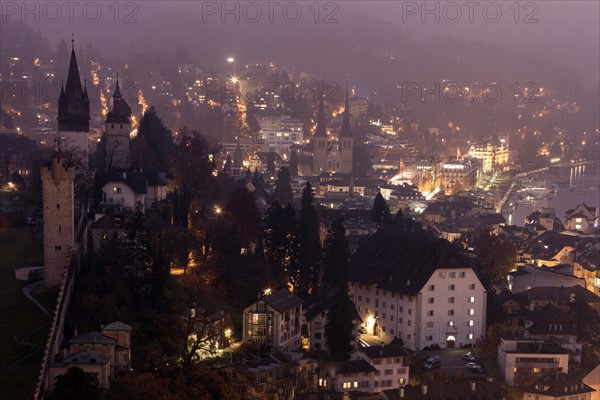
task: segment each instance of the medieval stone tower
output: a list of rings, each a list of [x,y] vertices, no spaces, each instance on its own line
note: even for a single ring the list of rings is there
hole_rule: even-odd
[[[343,121],[338,143],[339,143],[339,150],[341,154],[341,159],[340,172],[349,174],[353,172],[353,138],[351,129],[350,116],[349,95],[349,91],[347,87],[345,107]]]
[[[43,223],[44,245],[44,285],[46,289],[59,287],[67,267],[70,252],[74,242],[74,190],[75,168],[68,168],[63,165],[57,145],[57,149],[51,162],[41,168],[41,175],[43,190]]]
[[[113,108],[107,115],[105,123],[105,137],[106,165],[109,170],[116,169],[125,169],[130,167],[130,143],[131,121],[132,110],[121,94],[118,77],[113,95]]]
[[[327,156],[328,154],[328,140],[326,128],[326,123],[323,98],[320,99],[317,121],[317,125],[315,133],[311,141],[312,143],[313,158],[312,175],[318,175],[327,170],[328,164]]]

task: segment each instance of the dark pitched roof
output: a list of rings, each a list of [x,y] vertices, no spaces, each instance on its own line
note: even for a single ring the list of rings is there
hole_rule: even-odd
[[[369,238],[358,248],[349,265],[349,275],[351,281],[369,284],[376,284],[381,288],[395,291],[404,294],[413,295],[418,294],[437,268],[470,268],[469,264],[457,248],[447,241],[443,239],[436,238],[424,231],[415,229],[420,224],[408,219],[402,226],[384,227]]]
[[[90,332],[86,333],[72,337],[69,341],[69,344],[116,344],[116,341],[113,339],[105,336],[97,332]]]
[[[285,312],[302,304],[302,300],[287,289],[281,289],[273,294],[263,297],[262,300],[267,304],[275,309],[280,312]]]
[[[116,229],[121,230],[127,228],[131,220],[131,216],[120,216],[112,214],[106,214],[91,224],[90,227],[93,229]],[[116,218],[121,220],[120,224],[116,225]]]
[[[109,123],[129,123],[132,112],[131,108],[122,96],[120,91],[118,77],[113,95],[113,106],[112,111],[108,112],[106,122]]]
[[[347,86],[346,92],[346,96],[345,107],[342,125],[341,129],[340,136],[345,137],[353,137],[352,133],[350,121],[350,116],[349,95],[349,91]]]
[[[370,346],[359,349],[371,359],[387,358],[394,357],[402,357],[408,355],[400,346],[393,344],[387,344],[389,345]]]
[[[315,136],[320,137],[327,137],[326,128],[326,122],[324,108],[324,102],[322,97],[319,104],[319,107],[317,119],[317,125],[315,133]]]
[[[526,319],[534,322],[535,323],[526,330],[531,334],[536,335],[544,335],[548,334],[559,335],[577,335],[577,330],[575,326],[575,322],[569,313],[567,313],[558,308],[551,303],[549,303],[541,308],[531,311]]]
[[[122,182],[126,184],[137,194],[147,194],[147,181],[146,177],[143,172],[131,171],[113,171],[108,177],[105,181],[105,184],[109,182]]]
[[[549,374],[540,378],[530,385],[524,388],[524,392],[538,394],[560,398],[573,396],[577,394],[588,393],[594,392],[595,390],[581,381],[581,380],[561,372],[559,375]]]
[[[118,321],[115,321],[105,326],[102,326],[101,329],[103,331],[130,331],[132,330],[132,326],[122,322]]]
[[[62,364],[106,364],[111,360],[111,356],[107,354],[93,351],[89,350],[85,350],[80,352],[72,354],[62,360]]]
[[[58,110],[58,130],[61,131],[89,132],[90,111],[89,108],[89,101],[81,83],[74,45],[72,49],[68,75],[66,85],[63,92],[61,88],[61,95],[59,99]]]
[[[562,304],[569,304],[573,299],[582,298],[585,302],[592,303],[600,303],[600,297],[586,289],[578,285],[570,287],[535,287],[520,293],[522,295],[526,297],[529,301],[545,301]]]
[[[377,371],[374,367],[367,362],[363,360],[351,360],[349,361],[335,361],[324,363],[322,367],[324,371],[329,371],[334,374],[363,373],[373,372]]]

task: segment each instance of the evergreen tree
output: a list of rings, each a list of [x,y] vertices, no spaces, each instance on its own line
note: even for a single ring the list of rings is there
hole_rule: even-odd
[[[272,197],[271,202],[277,202],[281,205],[285,207],[289,204],[293,204],[293,193],[291,185],[290,170],[286,167],[282,167],[277,174],[277,179],[275,185],[275,189]]]
[[[295,214],[290,205],[284,209],[279,203],[275,202],[268,208],[265,218],[264,236],[265,254],[270,267],[272,283],[276,286],[283,284],[290,277],[286,277],[293,259],[297,258],[297,254],[294,250],[294,243],[296,240],[296,229]]]
[[[386,225],[390,220],[390,211],[388,205],[383,197],[380,192],[379,192],[375,198],[373,205],[371,217],[373,221],[377,223],[380,226]]]
[[[151,107],[141,118],[137,135],[132,142],[133,161],[136,167],[151,168],[158,169],[162,171],[168,170],[172,156],[173,144],[171,131],[167,129],[154,107]]]
[[[311,293],[316,287],[319,274],[319,264],[321,248],[320,235],[320,223],[311,184],[308,181],[302,193],[299,229],[299,242],[300,248],[299,271],[299,278],[297,290],[301,296]]]
[[[336,287],[340,279],[340,274],[347,275],[348,261],[349,253],[348,244],[345,237],[345,229],[343,225],[343,221],[340,217],[333,222],[329,230],[325,243],[322,284],[328,285],[331,288]]]
[[[210,156],[216,150],[209,141],[197,132],[187,132],[184,130],[181,134],[174,150],[174,157],[172,161],[173,171],[176,185],[176,189],[173,197],[174,201],[174,224],[186,228],[189,224],[190,207],[195,200],[198,200],[200,204],[206,206],[210,199],[211,191],[215,180],[212,174],[214,169],[215,165]]]
[[[244,247],[250,247],[250,245],[257,243],[260,237],[262,224],[260,212],[253,194],[248,191],[245,187],[239,187],[233,191],[225,208],[231,217],[232,221],[237,229],[238,235]]]
[[[334,282],[334,294],[331,300],[325,327],[325,336],[329,349],[331,359],[339,361],[347,360],[352,347],[351,343],[353,338],[353,333],[355,313],[355,307],[348,293],[348,248],[342,223],[339,219],[334,222],[327,241],[326,272],[325,276],[329,276]],[[332,258],[337,256],[338,260]]]

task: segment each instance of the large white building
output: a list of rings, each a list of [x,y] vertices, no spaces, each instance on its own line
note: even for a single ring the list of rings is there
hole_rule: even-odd
[[[453,245],[442,239],[436,238],[422,230],[421,225],[411,220],[407,219],[395,225],[380,230],[359,247],[350,263],[350,294],[369,334],[376,336],[386,343],[400,337],[409,349],[416,350],[436,344],[443,348],[470,345],[485,334],[486,318],[486,290],[468,262]]]

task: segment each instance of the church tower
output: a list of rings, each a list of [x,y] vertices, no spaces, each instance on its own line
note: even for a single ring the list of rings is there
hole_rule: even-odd
[[[132,111],[130,107],[122,96],[120,90],[118,75],[113,95],[113,108],[107,115],[104,134],[106,157],[106,165],[109,170],[115,169],[125,169],[130,167],[130,143],[131,121]]]
[[[48,289],[59,287],[68,266],[69,255],[74,241],[74,189],[75,167],[66,168],[63,164],[57,142],[53,159],[48,165],[42,167],[41,172],[43,191],[43,224],[44,246],[44,288]]]
[[[85,83],[82,88],[74,46],[74,40],[72,40],[72,49],[69,70],[66,85],[62,85],[58,105],[58,134],[63,140],[62,144],[70,148],[76,148],[84,153],[84,159],[87,165],[88,155],[88,137],[90,114],[89,100]]]
[[[317,121],[317,125],[315,133],[311,141],[312,143],[313,158],[312,175],[318,175],[327,170],[327,159],[328,149],[327,147],[328,141],[326,129],[326,123],[323,98],[320,99]]]
[[[349,94],[348,85],[347,87],[346,100],[342,126],[339,138],[339,148],[341,155],[341,159],[340,172],[343,173],[349,174],[353,172],[353,138],[351,128],[350,117]]]

